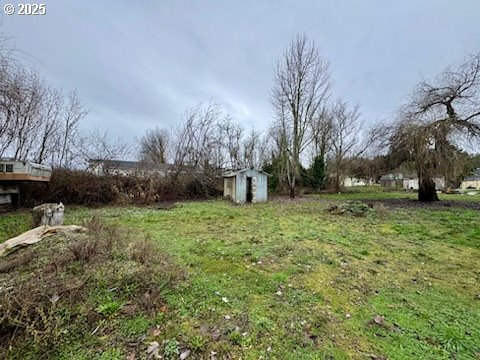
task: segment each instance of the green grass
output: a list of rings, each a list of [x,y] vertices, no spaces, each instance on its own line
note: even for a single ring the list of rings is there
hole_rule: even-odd
[[[31,215],[27,212],[22,213],[3,215],[0,214],[0,241],[5,240],[18,235],[30,229],[32,224]]]
[[[287,359],[365,359],[374,356],[392,359],[478,359],[480,350],[480,211],[451,207],[443,209],[415,208],[379,208],[372,214],[365,217],[337,216],[325,211],[331,204],[353,199],[414,198],[414,194],[364,191],[337,195],[316,195],[299,202],[279,201],[247,206],[235,206],[223,201],[215,201],[183,203],[169,211],[152,208],[115,208],[67,210],[67,223],[77,223],[95,213],[112,222],[118,222],[131,230],[131,236],[150,239],[160,252],[166,252],[187,271],[189,277],[177,287],[166,291],[167,308],[158,312],[154,322],[142,317],[122,320],[120,327],[127,337],[138,337],[150,326],[159,326],[158,342],[166,341],[160,354],[174,357],[177,347],[190,349],[194,358],[209,357],[212,350],[220,357],[234,356],[246,359],[270,358]],[[103,297],[105,317],[117,313],[122,304]],[[385,317],[384,325],[377,325],[371,320],[378,315]],[[113,358],[121,349],[112,349],[104,358]]]

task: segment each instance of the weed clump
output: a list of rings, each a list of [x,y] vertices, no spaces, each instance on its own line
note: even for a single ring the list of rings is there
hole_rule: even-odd
[[[367,204],[360,201],[348,201],[342,204],[333,206],[327,209],[330,213],[338,215],[343,215],[345,214],[359,217],[363,217],[375,213],[375,211],[372,204]]]
[[[0,358],[21,357],[25,354],[33,354],[38,357],[56,355],[72,341],[84,341],[93,335],[112,337],[112,342],[121,344],[123,339],[112,330],[112,324],[133,313],[147,318],[165,305],[162,291],[173,288],[185,275],[168,257],[157,250],[147,241],[129,241],[128,234],[117,226],[104,224],[99,218],[93,218],[87,223],[88,233],[48,237],[39,243],[18,251],[12,255],[0,273]]]

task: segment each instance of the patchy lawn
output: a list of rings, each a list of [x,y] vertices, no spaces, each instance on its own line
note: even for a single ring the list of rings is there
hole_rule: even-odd
[[[290,359],[480,359],[480,211],[462,207],[391,207],[374,202],[374,211],[363,217],[330,214],[325,209],[346,199],[372,199],[412,197],[403,193],[362,193],[307,197],[300,201],[285,200],[246,206],[235,206],[223,201],[181,203],[172,209],[140,208],[67,209],[67,222],[76,224],[96,213],[107,221],[128,227],[130,238],[149,239],[160,255],[165,253],[188,274],[177,286],[162,289],[163,305],[153,317],[142,314],[128,318],[104,317],[103,322],[116,324],[120,331],[142,337],[141,357],[151,341],[158,341],[163,357],[178,358],[177,351],[191,350],[189,358],[237,358],[250,359],[267,358]],[[126,358],[132,351],[125,342],[111,350],[112,326],[105,326],[95,333],[94,349],[106,352],[105,358]],[[73,341],[63,352],[75,358],[76,352],[84,354],[86,345]],[[0,225],[14,221],[0,217]]]

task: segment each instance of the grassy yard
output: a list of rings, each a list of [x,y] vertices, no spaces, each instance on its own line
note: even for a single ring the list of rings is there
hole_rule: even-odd
[[[169,254],[189,275],[176,287],[163,291],[167,306],[154,317],[135,316],[117,321],[120,328],[132,326],[134,332],[144,332],[144,351],[151,340],[159,341],[164,357],[174,356],[178,348],[192,350],[189,358],[296,359],[480,359],[480,211],[466,208],[390,207],[375,203],[375,211],[364,217],[331,214],[325,210],[334,203],[355,199],[413,198],[414,194],[364,192],[314,196],[292,202],[284,199],[256,205],[236,206],[224,201],[215,201],[182,203],[171,209],[135,208],[67,209],[67,223],[78,223],[96,214],[110,222],[122,224],[133,238],[150,240],[159,253]],[[27,215],[0,216],[0,240],[12,235],[16,227],[26,226]],[[127,348],[119,346],[110,358],[125,358],[129,353]],[[107,343],[109,335],[99,331],[98,338]],[[74,345],[69,351],[70,358],[76,358]],[[480,201],[467,197],[460,200]],[[449,201],[460,197],[448,196]]]

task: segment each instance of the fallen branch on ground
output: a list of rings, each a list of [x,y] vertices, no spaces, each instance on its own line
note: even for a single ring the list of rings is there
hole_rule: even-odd
[[[88,230],[84,227],[75,225],[70,225],[66,226],[40,226],[26,232],[16,237],[10,239],[1,244],[0,245],[0,256],[4,255],[7,251],[18,246],[25,246],[30,245],[36,243],[40,241],[44,238],[58,233],[72,233],[84,232]]]

